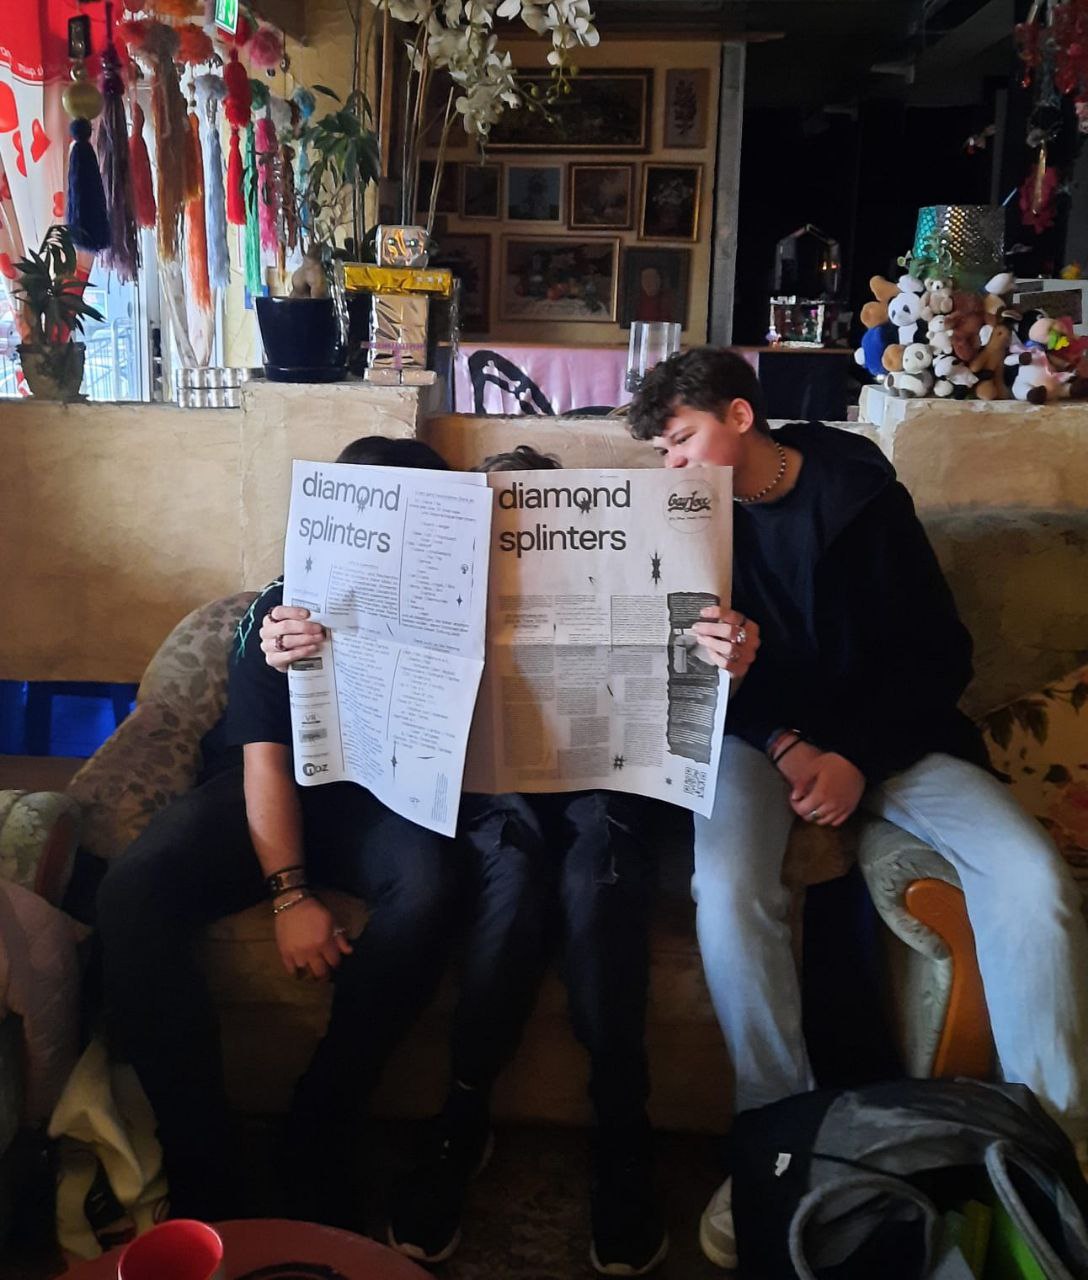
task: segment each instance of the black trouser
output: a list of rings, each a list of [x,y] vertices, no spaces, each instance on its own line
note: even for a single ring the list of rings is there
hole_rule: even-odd
[[[640,798],[611,791],[537,795],[465,796],[462,803],[462,837],[469,850],[475,915],[469,926],[462,986],[453,1030],[452,1069],[455,1080],[487,1088],[513,1052],[532,1007],[548,955],[557,906],[563,940],[564,968],[573,1027],[591,1059],[590,1093],[599,1124],[606,1129],[645,1130],[649,1081],[644,1039],[649,970],[649,925],[656,882],[656,862],[646,830],[652,804]]]
[[[98,897],[98,924],[103,955],[106,1023],[115,1052],[132,1062],[157,1117],[174,1212],[206,1216],[222,1204],[229,1163],[226,1104],[216,1020],[211,997],[194,954],[195,936],[204,925],[260,901],[266,894],[246,822],[242,770],[239,766],[215,777],[164,809],[106,876]],[[460,922],[463,854],[454,844],[392,813],[360,786],[344,783],[301,789],[307,863],[312,883],[343,889],[367,900],[369,923],[337,970],[329,1028],[296,1092],[296,1110],[332,1144],[354,1140],[356,1121],[392,1047],[433,994]],[[265,1051],[276,1054],[274,1038]]]

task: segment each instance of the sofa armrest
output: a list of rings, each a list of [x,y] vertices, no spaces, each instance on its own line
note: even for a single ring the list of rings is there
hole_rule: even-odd
[[[83,817],[82,846],[91,853],[108,861],[119,857],[160,809],[194,785],[201,763],[199,730],[169,707],[153,700],[138,703],[134,711],[74,776],[66,792],[78,805]]]
[[[57,792],[30,792],[19,790],[0,790],[0,878],[14,883],[39,895],[55,907],[60,906],[71,877],[80,831],[80,812],[77,803],[65,794]]]
[[[889,929],[885,951],[889,981],[889,1001],[905,1064],[911,1075],[988,1078],[992,1071],[994,1052],[987,1008],[964,897],[956,872],[942,856],[921,841],[886,821],[865,822],[859,842],[858,860],[876,908]]]

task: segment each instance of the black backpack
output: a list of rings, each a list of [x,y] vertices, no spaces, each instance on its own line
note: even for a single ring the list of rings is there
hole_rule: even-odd
[[[816,1091],[738,1115],[732,1132],[733,1212],[742,1271],[769,1280],[926,1280],[934,1267],[941,1214],[983,1188],[1008,1214],[1047,1280],[1084,1280],[1088,1275],[1088,1190],[1069,1141],[1026,1087],[961,1080],[909,1080],[844,1091]]]

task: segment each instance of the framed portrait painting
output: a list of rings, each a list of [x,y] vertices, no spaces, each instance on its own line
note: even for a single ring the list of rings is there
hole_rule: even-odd
[[[707,145],[710,104],[710,71],[706,68],[691,70],[668,70],[665,80],[664,128],[663,144],[666,149],[701,149]]]
[[[569,82],[570,92],[548,104],[547,112],[522,108],[508,109],[492,127],[487,146],[492,152],[507,151],[539,152],[544,151],[631,153],[646,152],[650,146],[652,72],[647,69],[585,70]],[[522,72],[517,80],[528,91],[536,90],[544,99],[553,86],[550,72]]]
[[[644,166],[641,215],[639,231],[640,238],[647,240],[694,241],[697,237],[702,165],[649,163]]]
[[[559,222],[561,213],[562,167],[557,165],[530,166],[509,164],[506,169],[506,220],[511,221]]]
[[[449,268],[460,281],[460,327],[463,334],[486,334],[490,328],[490,279],[491,235],[479,233],[450,233],[440,236],[436,252],[430,254],[430,265]]]
[[[628,164],[611,165],[574,163],[569,166],[568,179],[569,206],[568,225],[571,229],[592,230],[629,230],[633,222],[634,165]]]
[[[619,308],[619,325],[628,329],[633,321],[661,321],[678,323],[687,328],[691,259],[691,250],[653,247],[625,249],[622,260]]]
[[[498,220],[501,215],[501,185],[502,165],[491,163],[463,163],[462,168],[461,197],[461,218],[477,220],[483,219]]]
[[[619,239],[579,240],[575,238],[509,237],[503,240],[500,300],[500,315],[503,319],[611,322],[615,319]]]

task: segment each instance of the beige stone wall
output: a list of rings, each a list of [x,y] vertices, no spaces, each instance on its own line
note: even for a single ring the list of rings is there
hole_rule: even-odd
[[[162,638],[187,611],[219,595],[263,584],[281,569],[291,459],[330,460],[350,440],[364,434],[408,435],[417,431],[457,467],[475,467],[483,457],[524,441],[555,455],[567,466],[653,466],[658,461],[650,445],[629,439],[621,419],[435,417],[421,422],[420,396],[413,389],[256,384],[246,392],[244,410],[192,411],[161,405],[52,405],[35,401],[0,403],[0,586],[10,624],[0,651],[0,679],[136,680]],[[920,511],[1004,507],[1084,510],[1088,501],[1088,404],[1067,404],[1040,411],[1014,406],[995,413],[939,414],[913,410],[900,422],[852,427],[880,443],[913,493]]]

